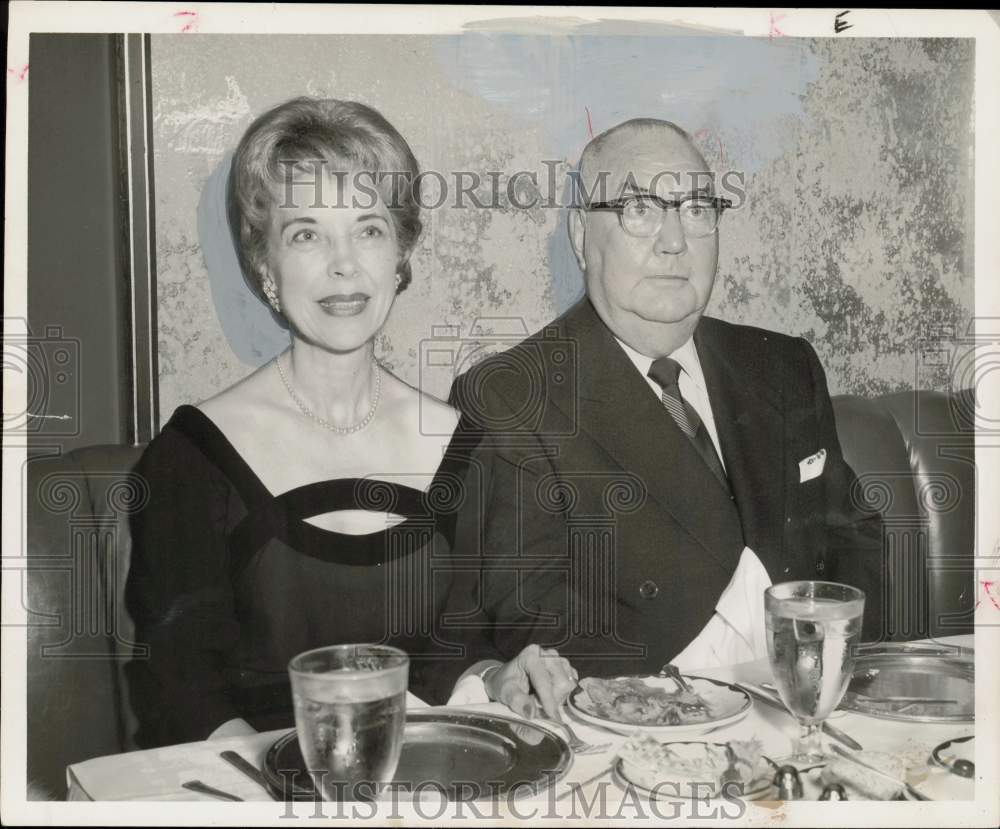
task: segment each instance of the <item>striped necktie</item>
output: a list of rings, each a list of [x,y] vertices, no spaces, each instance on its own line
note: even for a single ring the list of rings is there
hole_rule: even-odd
[[[729,482],[714,445],[704,424],[694,408],[684,399],[679,388],[678,379],[681,367],[678,362],[668,357],[662,357],[653,362],[647,375],[662,387],[661,400],[682,432],[686,435],[714,475],[729,493]]]

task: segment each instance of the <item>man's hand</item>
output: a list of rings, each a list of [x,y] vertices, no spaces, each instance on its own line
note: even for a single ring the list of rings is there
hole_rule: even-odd
[[[548,718],[558,718],[559,707],[576,686],[578,678],[577,671],[553,649],[544,649],[533,643],[523,649],[517,657],[487,674],[484,681],[490,699],[502,702],[514,712],[527,718],[533,718],[539,715],[541,709]]]

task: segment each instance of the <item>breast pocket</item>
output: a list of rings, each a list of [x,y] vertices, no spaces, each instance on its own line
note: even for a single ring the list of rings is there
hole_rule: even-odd
[[[807,481],[794,484],[794,500],[800,513],[815,513],[822,514],[824,507],[825,483],[823,475]]]

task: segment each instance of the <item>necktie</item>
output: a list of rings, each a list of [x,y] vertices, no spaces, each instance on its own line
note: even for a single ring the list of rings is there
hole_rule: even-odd
[[[714,475],[728,492],[730,488],[725,472],[707,429],[695,410],[683,397],[679,388],[678,379],[681,368],[679,363],[667,356],[654,361],[647,375],[662,387],[661,400],[682,432],[686,435]]]

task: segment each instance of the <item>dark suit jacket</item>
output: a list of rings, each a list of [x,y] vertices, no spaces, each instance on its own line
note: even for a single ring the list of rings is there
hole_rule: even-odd
[[[585,298],[546,328],[511,349],[484,360],[454,382],[450,401],[485,432],[477,457],[484,511],[478,526],[466,529],[464,544],[481,552],[485,565],[478,605],[483,624],[493,626],[495,647],[508,658],[532,640],[558,647],[585,675],[654,671],[685,647],[713,615],[715,603],[732,576],[744,543],[756,553],[774,582],[801,579],[844,581],[866,590],[866,636],[877,634],[881,588],[881,529],[879,516],[859,512],[850,499],[855,476],[842,457],[824,373],[812,348],[805,340],[703,317],[694,335],[733,494],[719,484]],[[800,484],[800,461],[825,448],[825,468],[820,476]]]

